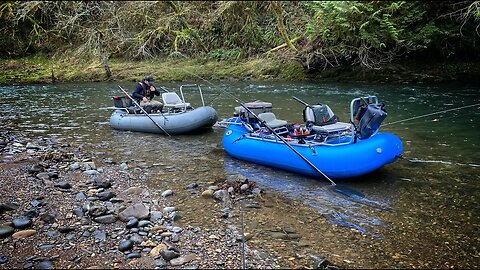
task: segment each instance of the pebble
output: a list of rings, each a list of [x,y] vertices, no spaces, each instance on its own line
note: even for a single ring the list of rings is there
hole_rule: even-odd
[[[173,195],[173,191],[169,189],[169,190],[164,191],[161,195],[163,197],[167,197]]]
[[[58,187],[64,189],[68,189],[72,188],[71,184],[66,181],[62,181],[60,182],[59,182],[55,184],[54,183],[54,187]]]
[[[33,268],[38,269],[51,269],[53,265],[53,263],[49,260],[45,260],[40,262]]]
[[[134,217],[138,219],[146,219],[149,215],[150,212],[148,207],[142,203],[138,203],[128,207],[119,214],[119,218],[123,221],[128,221],[129,217]]]
[[[99,216],[94,218],[94,221],[98,223],[104,224],[108,224],[116,222],[117,218],[115,216],[111,215],[106,215],[104,216]]]
[[[119,251],[123,252],[129,250],[133,248],[133,243],[134,245],[133,241],[124,239],[125,240],[120,241],[118,248]]]
[[[186,187],[186,189],[193,189],[199,186],[198,185],[197,183],[190,183],[192,184],[188,184]]]
[[[196,255],[192,253],[190,253],[190,254],[176,258],[170,260],[170,264],[173,266],[179,266],[194,260],[199,260],[200,258]]]
[[[141,254],[137,252],[131,252],[133,253],[129,253],[127,256],[128,259],[139,258],[141,257]]]
[[[209,198],[213,197],[214,191],[212,189],[208,189],[204,191],[203,191],[201,195],[202,197]]]
[[[129,220],[128,221],[126,225],[127,230],[128,229],[137,227],[139,222],[138,219],[134,218],[132,218]]]
[[[12,223],[14,228],[21,229],[29,227],[32,225],[32,222],[30,218],[23,216],[12,219]]]
[[[14,233],[14,228],[10,227],[11,226],[7,226],[3,225],[5,226],[0,226],[0,238],[4,238],[9,236]]]
[[[174,251],[166,249],[164,249],[160,251],[160,255],[163,256],[161,257],[167,261],[171,261],[169,260],[176,258],[180,256],[180,254]]]
[[[32,236],[36,234],[36,230],[30,229],[32,230],[24,230],[16,232],[12,235],[12,238],[16,239],[20,239]]]
[[[4,256],[0,256],[0,264],[4,264],[8,262],[8,258]]]

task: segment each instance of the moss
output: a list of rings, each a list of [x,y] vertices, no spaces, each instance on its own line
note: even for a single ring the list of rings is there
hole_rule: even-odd
[[[208,60],[204,58],[193,59],[177,58],[162,58],[140,61],[127,61],[119,59],[111,59],[109,63],[113,78],[107,79],[102,65],[98,59],[77,57],[72,54],[66,54],[61,57],[50,57],[40,56],[11,60],[0,60],[0,84],[26,83],[50,83],[56,81],[64,82],[66,81],[77,82],[113,80],[118,81],[136,81],[148,74],[152,74],[160,81],[217,80],[242,80],[247,78],[256,80],[275,79],[295,81],[307,80],[336,81],[398,82],[432,82],[458,80],[471,81],[478,81],[480,77],[480,63],[457,63],[424,64],[413,62],[392,64],[385,66],[378,70],[368,70],[349,66],[325,70],[312,74],[305,73],[301,65],[294,60],[283,58],[255,58],[233,62]]]

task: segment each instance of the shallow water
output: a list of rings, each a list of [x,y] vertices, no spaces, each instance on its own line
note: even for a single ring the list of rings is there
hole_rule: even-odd
[[[194,205],[188,203],[191,194],[183,189],[190,182],[209,183],[223,181],[227,175],[236,174],[244,175],[269,191],[265,197],[267,207],[247,209],[246,226],[255,236],[252,246],[264,249],[284,258],[296,258],[286,267],[303,265],[306,259],[295,254],[319,253],[344,263],[348,267],[478,267],[480,260],[479,207],[480,191],[478,187],[480,159],[479,144],[480,110],[479,106],[437,114],[396,124],[387,123],[480,103],[479,86],[455,84],[430,85],[414,84],[353,84],[339,83],[319,84],[276,82],[244,82],[201,84],[206,103],[217,109],[220,119],[230,117],[237,104],[235,99],[245,102],[257,100],[272,102],[277,117],[292,122],[301,122],[303,105],[291,99],[293,95],[311,104],[327,103],[343,122],[348,120],[348,110],[351,99],[368,94],[377,95],[386,106],[388,115],[381,130],[394,133],[402,139],[404,146],[404,158],[363,177],[340,182],[338,189],[332,188],[327,181],[302,176],[233,159],[223,152],[221,142],[223,129],[217,128],[198,134],[170,137],[113,130],[107,123],[111,110],[103,108],[113,105],[112,96],[121,94],[114,83],[60,84],[42,86],[1,86],[0,93],[2,104],[1,125],[4,130],[28,131],[29,136],[49,136],[61,141],[82,145],[84,149],[93,151],[98,158],[111,157],[115,160],[146,164],[146,184],[159,189],[173,188],[185,206],[186,222],[194,222],[208,226],[212,218],[211,207],[219,207],[210,201],[197,199]],[[274,226],[293,227],[296,233],[301,235],[301,241],[272,238],[269,232]],[[190,90],[184,97],[195,106],[201,102],[197,94]],[[133,89],[133,83],[124,83],[123,88]],[[178,89],[179,85],[165,84],[170,89]]]

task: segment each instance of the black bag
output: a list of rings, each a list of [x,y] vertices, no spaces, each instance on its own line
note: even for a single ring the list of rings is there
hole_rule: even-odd
[[[379,128],[381,124],[386,117],[387,113],[384,109],[384,104],[369,104],[365,109],[365,110],[359,121],[358,130],[358,139],[364,139],[368,138],[374,134]]]

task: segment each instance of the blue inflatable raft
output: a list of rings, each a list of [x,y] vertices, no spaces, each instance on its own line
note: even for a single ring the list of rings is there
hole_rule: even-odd
[[[386,114],[376,97],[370,96],[352,100],[351,107],[351,123],[338,122],[335,116],[328,106],[320,104],[312,106],[305,103],[304,117],[305,125],[289,125],[285,121],[277,119],[271,111],[271,103],[255,102],[245,104],[252,110],[256,111],[255,117],[249,112],[240,107],[236,107],[236,117],[230,118],[223,121],[226,126],[222,141],[224,149],[229,155],[242,160],[316,177],[323,177],[317,171],[290,148],[271,131],[273,131],[279,135],[305,158],[327,176],[335,179],[356,177],[366,174],[396,160],[402,154],[402,141],[394,134],[378,132],[378,129]],[[265,128],[266,124],[269,128]]]

